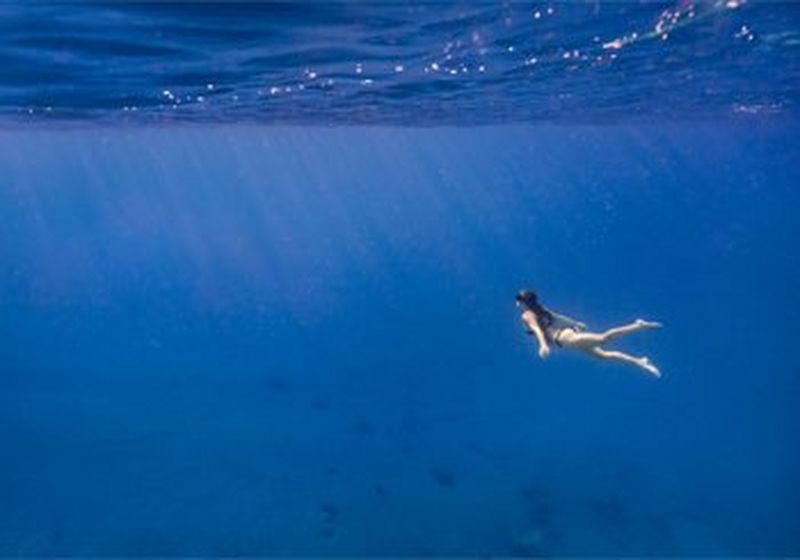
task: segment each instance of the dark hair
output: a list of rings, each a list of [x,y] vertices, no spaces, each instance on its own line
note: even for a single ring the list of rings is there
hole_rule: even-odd
[[[548,327],[553,323],[554,319],[550,311],[545,308],[538,300],[537,294],[531,290],[520,290],[517,294],[515,299],[536,315],[537,321],[542,328]]]
[[[517,293],[516,297],[516,301],[524,305],[534,311],[541,306],[538,301],[537,295],[534,291],[528,290],[522,290]]]

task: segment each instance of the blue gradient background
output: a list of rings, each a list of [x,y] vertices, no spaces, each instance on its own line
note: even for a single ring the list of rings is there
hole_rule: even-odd
[[[797,354],[800,149],[796,124],[754,121],[748,125],[502,127],[416,129],[210,126],[0,132],[0,554],[7,555],[779,555],[800,555],[800,443],[797,438],[800,359]],[[518,321],[514,292],[532,285],[550,306],[601,329],[642,316],[663,321],[663,330],[630,336],[619,347],[650,355],[665,375],[657,382],[631,369],[558,352],[542,363]]]

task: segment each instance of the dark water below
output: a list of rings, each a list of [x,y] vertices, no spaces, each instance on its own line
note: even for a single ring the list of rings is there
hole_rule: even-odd
[[[0,553],[14,555],[527,555],[531,554],[798,555],[798,361],[792,327],[799,319],[797,127],[541,127],[454,129],[214,127],[22,132],[0,134],[0,365],[0,497]],[[512,295],[522,286],[535,286],[550,306],[602,328],[643,316],[665,322],[662,331],[633,336],[620,347],[649,354],[665,373],[657,382],[634,370],[560,353],[541,363],[518,321]]]

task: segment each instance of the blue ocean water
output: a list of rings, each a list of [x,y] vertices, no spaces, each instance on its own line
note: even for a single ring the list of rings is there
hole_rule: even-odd
[[[798,4],[727,2],[443,3],[4,3],[0,5],[0,518],[1,556],[800,556],[800,365],[794,333],[800,317],[798,56],[800,11]],[[601,330],[641,317],[662,321],[665,327],[619,341],[619,348],[650,356],[663,372],[661,379],[557,349],[543,362],[519,321],[514,294],[534,287],[547,305]]]

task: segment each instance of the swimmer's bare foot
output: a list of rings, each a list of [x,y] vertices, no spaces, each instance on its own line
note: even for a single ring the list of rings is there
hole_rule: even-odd
[[[634,322],[638,327],[648,329],[655,328],[659,328],[663,325],[661,323],[653,321],[647,321],[642,319],[638,319]]]
[[[661,376],[660,370],[653,364],[650,361],[648,357],[643,357],[639,359],[639,366],[644,369],[656,378],[660,378]]]

